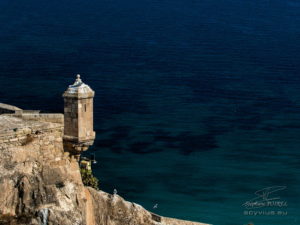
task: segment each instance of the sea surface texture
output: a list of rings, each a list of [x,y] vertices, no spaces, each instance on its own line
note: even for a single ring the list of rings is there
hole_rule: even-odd
[[[40,109],[46,112],[63,112],[62,92],[76,79],[76,74],[80,73],[84,82],[88,84],[96,91],[95,104],[95,127],[98,139],[88,153],[95,153],[98,163],[93,166],[94,173],[100,179],[100,189],[112,193],[115,188],[120,195],[131,201],[137,202],[153,212],[167,216],[210,223],[217,225],[243,225],[251,222],[255,225],[300,225],[300,2],[296,0],[94,0],[53,0],[49,1],[31,0],[24,1],[10,0],[0,0],[0,102],[12,104],[25,109]],[[256,197],[255,192],[268,187],[263,196],[255,200],[265,204],[268,200],[278,205],[265,205],[260,208],[243,204]]]

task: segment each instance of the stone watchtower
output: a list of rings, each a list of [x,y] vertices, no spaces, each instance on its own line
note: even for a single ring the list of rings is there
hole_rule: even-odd
[[[64,149],[74,155],[78,158],[82,152],[87,150],[93,143],[95,138],[95,133],[93,129],[93,98],[95,93],[88,85],[84,84],[80,78],[79,73],[76,80],[74,84],[69,86],[67,90],[63,93],[64,103]]]

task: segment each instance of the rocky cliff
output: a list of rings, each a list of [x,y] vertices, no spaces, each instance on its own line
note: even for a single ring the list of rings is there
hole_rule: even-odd
[[[63,115],[0,115],[0,224],[41,225],[168,225],[198,225],[202,224],[168,218],[159,216],[147,211],[139,205],[126,201],[118,195],[111,195],[101,191],[97,191],[83,185],[77,161],[64,152],[62,139],[63,131]]]

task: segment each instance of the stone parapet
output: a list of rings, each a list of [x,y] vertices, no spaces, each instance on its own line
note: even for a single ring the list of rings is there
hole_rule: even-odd
[[[64,123],[64,116],[63,114],[55,113],[27,113],[22,113],[22,111],[15,114],[2,114],[5,116],[21,118],[24,120],[30,120],[42,122],[58,123],[63,125]]]
[[[0,149],[4,149],[8,147],[19,146],[24,146],[32,141],[32,140],[37,138],[43,134],[57,133],[56,136],[62,140],[63,128],[63,124],[59,123],[54,123],[44,122],[32,120],[24,120],[24,119],[12,116],[6,116],[0,115]]]

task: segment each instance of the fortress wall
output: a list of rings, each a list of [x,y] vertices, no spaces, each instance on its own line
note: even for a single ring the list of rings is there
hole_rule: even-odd
[[[22,114],[22,118],[26,120],[34,120],[42,122],[46,122],[57,123],[63,124],[64,122],[64,115],[62,114]]]
[[[40,114],[41,113],[32,113],[25,111],[25,113],[21,113],[23,112],[21,111],[14,114],[3,114],[6,116],[18,117],[23,119],[26,120],[32,120],[42,122],[46,122],[55,123],[64,124],[64,116],[63,114],[55,113],[47,113],[49,114],[44,113]]]
[[[0,150],[12,147],[21,146],[25,146],[33,142],[41,146],[45,146],[45,151],[48,151],[48,149],[53,149],[55,141],[62,145],[63,128],[63,123],[50,123],[46,122],[25,120],[11,115],[0,115]],[[50,155],[54,155],[53,153]]]
[[[22,114],[36,114],[40,113],[40,110],[19,110],[21,111],[16,111],[16,114],[19,114],[17,115]]]
[[[63,124],[32,121],[27,121],[14,117],[9,117],[1,115],[0,118],[0,190],[4,190],[0,196],[0,225],[1,223],[1,217],[5,216],[10,218],[10,220],[17,220],[17,216],[27,215],[29,221],[16,221],[14,224],[30,225],[43,223],[39,219],[40,210],[49,210],[49,224],[65,224],[67,225],[76,224],[76,218],[80,219],[80,224],[85,224],[81,222],[84,217],[84,210],[83,187],[77,161],[69,157],[69,154],[64,152],[62,139],[63,133]],[[77,205],[78,201],[83,205]]]
[[[46,156],[49,152],[49,156],[55,158],[55,153],[51,151],[58,148],[58,144],[59,142],[60,146],[62,142],[63,128],[64,127],[60,126],[55,127],[47,128],[49,127],[44,127],[22,128],[24,129],[14,128],[9,132],[0,134],[0,150],[3,150],[9,148],[21,146],[25,147],[30,144],[33,143],[38,146],[43,146],[44,152]]]

